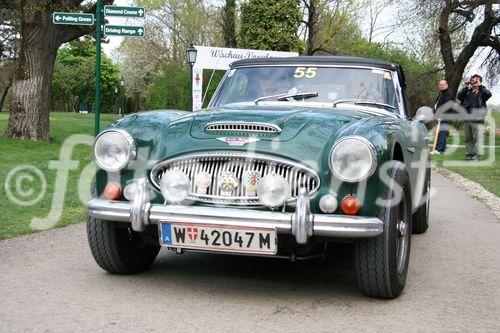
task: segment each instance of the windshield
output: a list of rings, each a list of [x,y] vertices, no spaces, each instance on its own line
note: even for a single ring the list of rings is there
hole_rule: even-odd
[[[235,103],[247,102],[274,101],[294,102],[306,100],[310,102],[330,103],[333,107],[340,103],[354,103],[359,102],[363,105],[378,107],[385,105],[390,106],[389,110],[393,111],[398,109],[397,98],[392,73],[383,69],[330,67],[294,66],[262,66],[260,67],[245,67],[230,70],[212,102],[212,106],[220,106]]]

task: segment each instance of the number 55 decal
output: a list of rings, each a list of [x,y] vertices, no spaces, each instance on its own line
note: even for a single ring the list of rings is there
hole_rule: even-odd
[[[317,68],[315,67],[307,67],[309,68],[303,67],[297,67],[294,73],[294,77],[297,78],[314,78],[316,75]]]

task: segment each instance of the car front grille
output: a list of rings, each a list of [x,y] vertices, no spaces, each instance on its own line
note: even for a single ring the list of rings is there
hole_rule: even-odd
[[[206,203],[238,205],[261,205],[256,193],[255,179],[261,178],[270,174],[278,174],[285,178],[291,187],[291,195],[289,202],[296,200],[300,188],[304,187],[310,195],[319,188],[320,182],[319,176],[311,169],[294,161],[267,155],[242,152],[211,152],[191,154],[164,161],[155,166],[151,172],[151,180],[155,187],[159,188],[160,181],[165,172],[171,170],[178,170],[183,172],[189,177],[191,184],[190,193],[186,199]],[[231,189],[227,190],[228,183],[237,184]],[[200,183],[199,178],[205,179]]]

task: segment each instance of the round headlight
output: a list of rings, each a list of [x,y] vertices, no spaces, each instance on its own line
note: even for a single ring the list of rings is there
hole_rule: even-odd
[[[171,203],[177,203],[181,202],[186,198],[189,193],[190,185],[190,180],[186,174],[178,170],[171,170],[165,172],[162,177],[160,183],[160,188],[161,192],[166,200]]]
[[[335,144],[330,154],[330,168],[334,175],[341,180],[347,182],[357,182],[365,179],[372,175],[376,168],[376,159],[375,150],[372,144],[363,137],[353,136],[349,137],[346,137]]]
[[[126,131],[118,129],[112,129],[114,130],[103,131],[96,139],[94,145],[94,157],[97,164],[100,168],[109,171],[118,171],[125,167],[129,161],[135,157],[135,147],[133,139]]]
[[[271,174],[263,177],[258,184],[257,189],[257,194],[261,202],[265,205],[272,208],[281,206],[289,199],[290,195],[290,187],[287,181],[282,176],[275,174]]]

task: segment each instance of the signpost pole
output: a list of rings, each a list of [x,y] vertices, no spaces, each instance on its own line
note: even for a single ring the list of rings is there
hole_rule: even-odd
[[[96,78],[95,83],[95,119],[95,136],[97,136],[99,132],[100,123],[101,91],[100,87],[101,71],[101,36],[102,14],[102,0],[97,0],[96,7],[96,69],[95,74]]]

